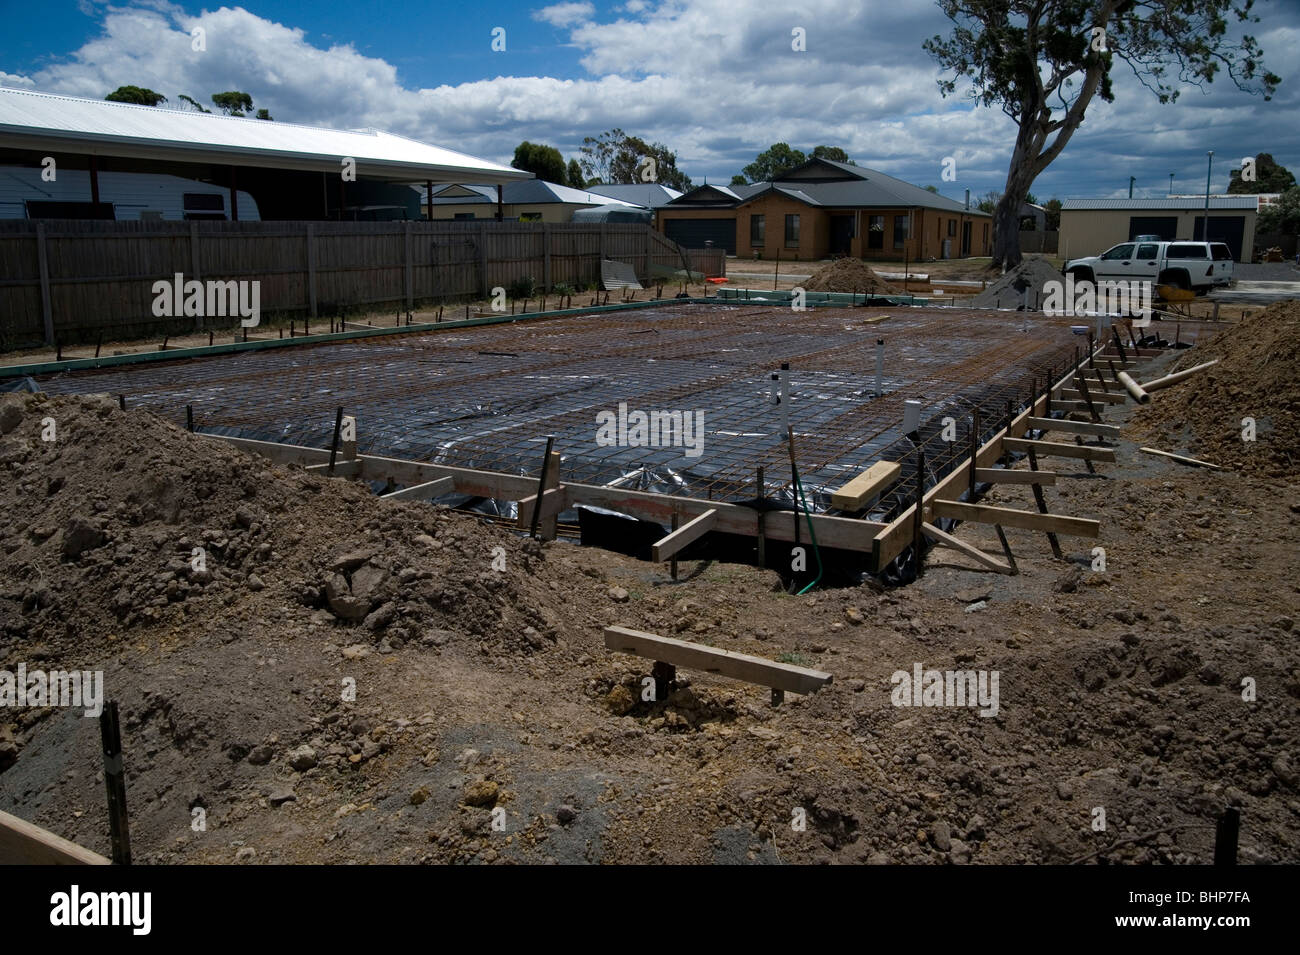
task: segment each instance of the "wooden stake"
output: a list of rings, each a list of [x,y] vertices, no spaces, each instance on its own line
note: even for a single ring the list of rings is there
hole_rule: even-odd
[[[1076,370],[1075,379],[1081,394],[1088,407],[1088,410],[1094,422],[1101,423],[1101,417],[1091,397],[1086,379],[1081,370]]]
[[[104,774],[110,826],[113,863],[119,865],[131,865],[131,855],[129,829],[118,705],[116,701],[109,701],[100,716],[101,739],[104,763]]]
[[[536,540],[541,511],[542,497],[546,489],[547,474],[556,435],[547,435],[547,441],[542,466],[539,473],[538,486],[536,501],[533,511],[529,537]]]
[[[1214,865],[1219,866],[1233,866],[1237,864],[1238,843],[1240,824],[1240,813],[1238,809],[1229,806],[1217,821],[1216,826],[1216,836],[1214,854]]]
[[[328,474],[332,476],[335,470],[337,454],[339,447],[343,414],[343,409],[340,405],[336,411],[336,419],[330,451]]]
[[[1049,513],[1041,486],[1034,484],[1032,490],[1038,510],[1042,514]],[[1054,556],[1058,559],[1064,559],[1056,534],[1048,530],[1047,535]],[[1037,457],[1034,450],[1031,446],[1027,451],[1031,470],[1038,470]]]
[[[916,453],[916,467],[917,471],[914,506],[915,506],[913,536],[914,578],[919,580],[923,575],[923,543],[925,476],[924,465],[925,457],[923,447],[918,445]]]
[[[678,579],[678,562],[675,550],[670,560],[670,568],[671,578],[675,583]],[[679,529],[680,520],[678,512],[674,511],[672,515],[671,526],[672,533],[676,533]]]
[[[1009,545],[1008,539],[1001,524],[995,524],[994,526],[1008,564],[1011,569],[1013,575],[1018,575],[1018,567],[1011,549]]]

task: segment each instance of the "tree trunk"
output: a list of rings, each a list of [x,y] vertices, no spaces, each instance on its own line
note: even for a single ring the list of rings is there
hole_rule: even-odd
[[[1000,267],[1005,271],[1012,269],[1022,261],[1019,237],[1019,209],[1023,201],[1023,196],[1015,197],[1005,192],[995,209],[993,225],[994,235],[992,256],[994,265]]]
[[[1042,138],[1038,130],[1029,127],[1023,121],[1013,153],[1004,190],[994,212],[994,231],[993,264],[1007,271],[1015,267],[1022,261],[1019,237],[1019,211],[1029,193],[1036,174],[1033,167],[1040,151]]]

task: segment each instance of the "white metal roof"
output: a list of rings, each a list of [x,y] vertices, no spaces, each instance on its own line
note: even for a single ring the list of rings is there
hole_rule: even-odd
[[[609,204],[631,208],[644,208],[633,203],[598,194],[591,191],[575,189],[545,180],[534,179],[525,182],[507,183],[503,189],[503,204],[518,205],[559,203],[597,206]],[[487,202],[496,204],[496,191],[494,185],[461,183],[449,185],[434,190],[433,199],[435,205],[469,204]],[[421,196],[423,202],[424,190],[422,186],[412,185]]]
[[[1062,202],[1062,210],[1193,210],[1205,208],[1205,197],[1196,198],[1182,198],[1178,197],[1151,199],[1067,199]],[[1210,197],[1210,211],[1233,209],[1256,211],[1258,203],[1255,195]]]
[[[112,102],[0,87],[0,147],[72,152],[98,155],[339,172],[343,157],[356,159],[357,175],[398,181],[428,180],[447,181],[506,182],[532,178],[531,174],[455,151],[375,130],[344,130]]]

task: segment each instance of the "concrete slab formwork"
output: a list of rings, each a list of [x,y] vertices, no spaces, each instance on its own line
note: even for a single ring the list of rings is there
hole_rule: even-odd
[[[39,385],[52,393],[123,393],[132,404],[184,425],[187,404],[203,433],[297,447],[272,456],[318,464],[327,459],[338,406],[356,418],[361,476],[408,486],[455,475],[459,496],[494,496],[513,502],[535,494],[547,434],[554,434],[564,491],[543,504],[548,514],[584,503],[667,523],[674,513],[688,521],[721,503],[718,529],[757,534],[756,471],[765,469],[765,498],[793,502],[786,426],[793,426],[797,465],[809,504],[833,538],[883,564],[897,555],[898,530],[916,497],[916,447],[924,450],[926,488],[937,489],[978,449],[981,470],[1004,455],[1001,441],[1009,424],[1063,405],[1047,388],[1062,383],[1086,351],[1088,339],[1070,332],[1071,321],[1038,315],[944,308],[818,308],[803,312],[768,305],[663,303],[626,311],[538,319],[501,325],[431,331],[48,376]],[[698,454],[682,440],[642,444],[634,431],[613,446],[601,440],[600,423],[619,418],[621,406],[633,426],[632,412],[677,412],[703,424]],[[881,460],[901,463],[899,477],[850,516],[832,506],[832,493]],[[923,406],[917,444],[901,433],[905,400]],[[792,514],[766,514],[764,535],[791,540]],[[876,360],[883,339],[882,394],[877,395]],[[786,382],[773,382],[783,363],[789,366]]]

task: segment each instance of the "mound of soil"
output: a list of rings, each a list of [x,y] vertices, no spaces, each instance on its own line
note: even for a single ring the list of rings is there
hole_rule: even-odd
[[[817,270],[804,285],[805,290],[848,293],[903,294],[902,290],[888,283],[860,259],[852,258],[841,258]]]
[[[1001,308],[1018,309],[1022,303],[1032,310],[1040,307],[1044,296],[1043,288],[1046,282],[1062,280],[1062,275],[1045,260],[1040,258],[1025,258],[1018,266],[1002,275],[982,292],[964,303],[977,308]],[[1020,287],[1023,282],[1025,289],[1023,299]]]
[[[1153,394],[1151,404],[1141,409],[1134,423],[1140,434],[1153,435],[1159,433],[1183,434],[1191,441],[1185,452],[1216,464],[1266,477],[1286,477],[1300,475],[1300,331],[1300,301],[1288,300],[1274,304],[1209,340],[1202,341],[1168,370],[1172,372],[1217,359],[1219,363],[1181,383]],[[1242,438],[1246,417],[1255,420],[1256,441]]]
[[[1112,481],[1082,481],[1050,491],[1074,512],[1102,518],[1109,571],[1091,572],[1086,549],[1056,563],[1042,534],[1015,534],[1019,576],[993,576],[934,553],[920,585],[889,592],[869,585],[788,597],[771,571],[705,561],[673,583],[661,566],[558,542],[540,546],[480,519],[423,503],[379,500],[367,485],[282,467],[105,398],[0,395],[0,670],[102,669],[105,695],[121,706],[133,852],[138,863],[797,862],[1016,863],[1091,859],[1127,863],[1208,863],[1214,820],[1226,804],[1243,807],[1242,861],[1283,862],[1299,857],[1295,620],[1300,617],[1297,485],[1187,469],[1120,444]],[[108,852],[99,730],[78,708],[0,707],[0,807],[101,853]],[[651,661],[606,650],[600,631],[611,623],[832,672],[824,690],[771,706],[768,688],[684,668],[666,700],[644,696]],[[982,715],[970,706],[899,706],[895,677],[918,666],[1000,673],[998,713]],[[1000,484],[988,503],[1032,509],[1028,487]],[[957,533],[996,552],[991,527],[966,524]],[[1240,682],[1247,675],[1268,691],[1243,706]],[[1093,829],[1099,805],[1110,828]]]

